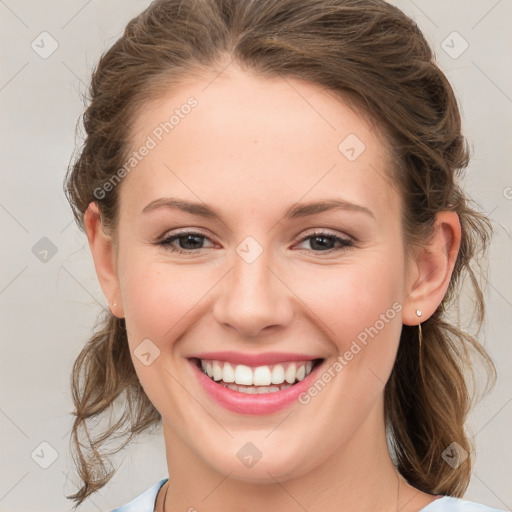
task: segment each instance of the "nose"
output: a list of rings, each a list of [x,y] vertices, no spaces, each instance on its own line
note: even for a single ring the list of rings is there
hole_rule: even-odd
[[[219,323],[225,327],[236,331],[241,337],[252,338],[262,335],[264,330],[270,332],[286,326],[291,322],[293,314],[292,293],[278,273],[278,269],[273,269],[269,258],[265,257],[265,250],[256,261],[249,263],[237,254],[235,255],[233,268],[223,280],[221,289],[214,306],[214,316]]]

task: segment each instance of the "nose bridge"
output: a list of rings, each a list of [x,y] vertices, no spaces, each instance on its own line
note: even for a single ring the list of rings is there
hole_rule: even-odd
[[[233,256],[233,267],[223,285],[222,292],[215,306],[215,315],[218,322],[224,325],[233,327],[243,335],[249,337],[255,336],[263,329],[270,326],[281,326],[287,323],[291,317],[291,307],[287,295],[287,289],[274,274],[272,267],[272,257],[270,249],[266,249],[249,237],[237,247],[236,252]]]

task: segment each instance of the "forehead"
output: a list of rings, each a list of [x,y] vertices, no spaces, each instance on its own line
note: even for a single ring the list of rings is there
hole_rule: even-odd
[[[399,198],[389,178],[390,159],[383,136],[369,120],[338,97],[314,84],[294,78],[268,78],[246,73],[233,66],[227,74],[183,85],[154,101],[148,101],[133,123],[131,147],[136,153],[145,146],[149,147],[131,168],[123,184],[122,202],[128,202],[140,210],[150,201],[165,195],[204,200],[220,208],[229,205],[277,213],[294,202],[336,196],[377,209],[377,214],[393,214]]]

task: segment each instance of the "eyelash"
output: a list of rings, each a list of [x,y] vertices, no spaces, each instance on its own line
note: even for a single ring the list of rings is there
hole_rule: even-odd
[[[322,237],[330,239],[336,242],[340,243],[341,247],[328,249],[323,251],[316,251],[312,249],[299,249],[302,251],[313,252],[319,254],[329,254],[349,248],[354,246],[354,241],[348,238],[343,238],[327,232],[321,231],[315,231],[297,240],[296,243],[301,243],[307,240]],[[176,240],[190,235],[210,240],[205,234],[194,231],[184,231],[165,238],[156,244],[178,254],[189,254],[197,253],[205,248],[195,250],[193,249],[186,250],[178,248],[173,248],[171,244]]]

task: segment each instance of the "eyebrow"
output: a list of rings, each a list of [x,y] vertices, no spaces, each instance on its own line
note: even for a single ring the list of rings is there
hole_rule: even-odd
[[[284,218],[288,218],[292,219],[304,217],[332,210],[339,209],[363,213],[375,219],[374,214],[366,207],[338,198],[319,201],[292,205],[284,214]],[[188,213],[207,218],[217,219],[224,222],[220,214],[206,204],[173,198],[159,198],[149,203],[142,211],[143,214],[150,212],[163,207],[172,208],[176,208]]]

